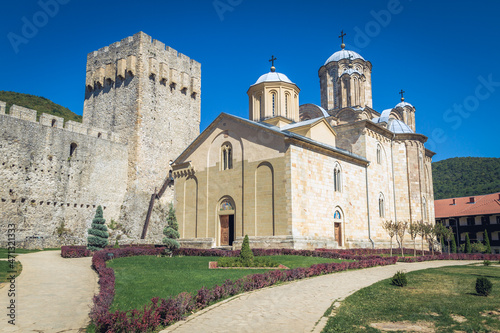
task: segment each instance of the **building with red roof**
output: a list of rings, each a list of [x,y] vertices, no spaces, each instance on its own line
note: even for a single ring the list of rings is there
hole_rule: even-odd
[[[465,242],[465,236],[468,232],[471,242],[480,241],[484,241],[486,231],[488,235],[493,253],[500,253],[500,241],[499,237],[500,229],[500,191],[498,193],[483,195],[444,199],[434,201],[436,222],[439,222],[446,226],[451,226],[454,230],[457,247],[461,244]]]

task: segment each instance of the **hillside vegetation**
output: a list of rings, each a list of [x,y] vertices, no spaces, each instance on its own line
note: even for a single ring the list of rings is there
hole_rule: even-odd
[[[435,199],[439,199],[478,195],[500,192],[500,158],[457,157],[432,163],[434,192]]]
[[[43,97],[7,91],[0,91],[0,101],[3,101],[7,103],[6,108],[6,113],[9,113],[10,108],[13,104],[35,110],[37,111],[37,120],[42,113],[48,113],[60,117],[64,118],[65,121],[71,120],[79,122],[82,122],[82,116],[74,113],[70,110],[47,99]]]

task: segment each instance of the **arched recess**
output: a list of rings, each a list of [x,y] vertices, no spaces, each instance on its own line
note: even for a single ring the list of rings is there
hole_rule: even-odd
[[[225,195],[217,201],[216,210],[216,214],[217,218],[215,224],[216,222],[216,243],[220,246],[232,246],[236,236],[235,229],[235,220],[236,208],[234,200],[231,196]]]
[[[342,192],[343,182],[343,178],[341,165],[337,162],[335,162],[333,173],[333,177],[334,189],[335,192]]]
[[[334,209],[333,218],[334,238],[338,245],[340,247],[344,246],[345,242],[345,216],[343,211],[341,207],[337,206]]]
[[[184,186],[184,196],[183,223],[183,227],[182,238],[197,238],[198,236],[198,181],[195,176],[191,176],[186,179]]]
[[[378,200],[379,213],[379,217],[385,217],[386,205],[387,205],[383,193],[379,193]]]
[[[258,165],[255,174],[255,236],[274,236],[276,231],[275,228],[274,199],[274,170],[272,166],[269,162],[263,162]]]

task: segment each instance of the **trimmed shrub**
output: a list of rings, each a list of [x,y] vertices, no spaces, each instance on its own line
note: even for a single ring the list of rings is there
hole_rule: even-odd
[[[89,257],[92,255],[90,250],[87,249],[86,246],[62,246],[61,249],[61,257],[66,258],[74,258]]]
[[[453,235],[451,242],[451,253],[457,253],[457,247],[456,243],[455,238]]]
[[[92,251],[97,251],[102,249],[108,245],[108,239],[109,235],[107,231],[107,228],[105,224],[105,220],[103,217],[103,211],[100,205],[97,208],[95,216],[92,222],[91,228],[88,231],[87,248]]]
[[[254,256],[251,249],[250,248],[248,235],[245,235],[242,245],[240,255],[242,262],[249,266],[253,262],[254,258]]]
[[[165,244],[166,248],[171,251],[178,249],[181,246],[177,240],[181,237],[178,231],[178,225],[176,217],[175,210],[171,202],[169,205],[169,210],[167,218],[167,226],[164,228],[163,233],[166,237],[163,238],[162,243]]]
[[[391,283],[396,286],[403,287],[407,285],[408,283],[406,273],[405,273],[402,271],[398,271],[391,279]]]
[[[484,260],[483,263],[484,266],[490,266],[491,264],[492,263],[488,260]]]
[[[478,279],[477,277],[475,288],[477,293],[482,296],[488,296],[491,292],[492,288],[492,284],[490,280],[485,277],[479,277]]]

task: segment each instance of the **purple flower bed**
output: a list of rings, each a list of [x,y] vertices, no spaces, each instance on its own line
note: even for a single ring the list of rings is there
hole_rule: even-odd
[[[500,254],[481,254],[477,253],[473,254],[463,254],[459,253],[459,254],[454,253],[449,255],[447,254],[431,255],[412,257],[399,258],[399,262],[406,262],[410,263],[415,262],[420,262],[434,260],[485,260],[496,261],[500,260]]]
[[[109,309],[113,301],[115,292],[115,280],[114,271],[106,266],[106,261],[112,258],[116,258],[143,255],[155,255],[164,254],[164,248],[151,246],[135,246],[116,249],[109,248],[96,252],[92,258],[92,265],[99,275],[100,293],[93,298],[94,305],[89,316],[96,327],[96,332],[142,332],[169,325],[184,318],[192,312],[205,308],[213,303],[237,294],[267,287],[278,283],[306,278],[346,270],[388,265],[394,264],[398,261],[405,262],[418,262],[432,260],[500,260],[500,255],[482,254],[442,254],[400,258],[395,256],[391,257],[380,257],[375,254],[389,254],[389,249],[376,250],[368,249],[336,250],[323,249],[314,251],[304,250],[276,249],[252,249],[255,256],[282,255],[296,255],[340,259],[352,259],[357,261],[349,262],[316,264],[306,268],[298,268],[287,270],[275,270],[260,274],[249,275],[234,281],[228,280],[210,289],[203,287],[194,295],[184,292],[176,296],[165,299],[153,298],[150,303],[144,306],[142,310],[116,311],[110,314]],[[211,256],[215,257],[230,256],[238,256],[240,251],[227,251],[212,249],[191,249],[187,248],[175,250],[173,255],[182,256]],[[61,252],[62,256],[71,257],[86,256],[85,247],[64,247]],[[413,249],[405,249],[405,253],[413,254]]]
[[[62,246],[61,249],[61,256],[64,258],[76,258],[87,257],[91,256],[92,252],[85,247],[87,246]]]
[[[96,253],[92,260],[93,266],[99,273],[100,294],[94,297],[94,306],[89,316],[95,325],[98,332],[142,332],[154,329],[161,325],[167,326],[183,318],[193,311],[202,309],[217,301],[237,294],[270,286],[277,283],[296,280],[345,270],[396,264],[397,257],[366,259],[361,261],[349,262],[316,264],[306,268],[297,268],[289,270],[275,270],[261,274],[253,274],[234,281],[226,280],[221,286],[217,285],[209,289],[204,287],[198,291],[196,295],[185,293],[165,299],[153,298],[150,304],[144,306],[142,311],[136,310],[108,312],[114,297],[114,285],[115,279],[113,270],[106,267],[106,262],[109,258],[108,253],[113,253],[115,258],[136,255],[151,255],[160,254],[164,249],[125,249],[103,250]],[[201,251],[188,251],[188,253],[196,253],[200,256],[215,256],[219,250],[203,250]],[[221,251],[230,256],[237,251]],[[300,255],[293,251],[287,254]]]

